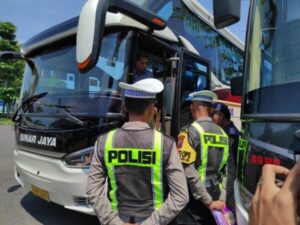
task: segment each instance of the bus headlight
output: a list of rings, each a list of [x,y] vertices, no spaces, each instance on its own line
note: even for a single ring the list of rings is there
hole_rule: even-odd
[[[89,168],[91,163],[94,151],[94,147],[90,147],[77,151],[66,156],[63,161],[68,167],[81,168]]]

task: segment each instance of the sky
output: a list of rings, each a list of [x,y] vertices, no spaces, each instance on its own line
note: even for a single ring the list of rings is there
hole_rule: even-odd
[[[79,15],[80,11],[86,0],[0,0],[0,21],[9,21],[17,26],[17,40],[19,43],[23,43],[38,33],[59,23]],[[245,37],[249,0],[242,0],[241,9],[241,21],[236,24],[229,27],[229,28],[243,43]],[[210,12],[212,12],[212,4],[213,0],[197,0]]]
[[[246,29],[248,16],[249,4],[250,0],[241,0],[241,16],[240,21],[235,24],[228,27],[227,28],[233,33],[243,42],[245,42]],[[213,0],[198,0],[198,2],[204,6],[211,14],[213,14],[212,11],[213,11],[212,7],[213,3],[212,5]],[[221,1],[223,0],[219,0]]]

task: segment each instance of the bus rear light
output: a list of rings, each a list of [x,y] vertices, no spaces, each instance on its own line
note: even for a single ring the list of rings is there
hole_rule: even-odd
[[[277,158],[265,157],[264,157],[260,155],[258,155],[252,154],[250,159],[250,163],[256,165],[272,164],[275,165],[281,165],[281,160]]]

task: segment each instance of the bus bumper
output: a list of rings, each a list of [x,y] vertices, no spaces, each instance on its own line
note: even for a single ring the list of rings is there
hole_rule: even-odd
[[[94,211],[88,202],[86,192],[87,177],[89,170],[87,169],[72,168],[66,167],[60,159],[55,159],[19,150],[14,150],[15,164],[15,178],[22,186],[31,191],[36,195],[44,199],[44,200],[53,202],[63,206],[68,209],[92,215],[95,215]]]
[[[241,200],[241,195],[239,187],[239,182],[238,184],[237,178],[234,183],[234,194],[236,209],[236,214],[237,224],[240,225],[248,225],[248,213],[247,211],[244,207]]]

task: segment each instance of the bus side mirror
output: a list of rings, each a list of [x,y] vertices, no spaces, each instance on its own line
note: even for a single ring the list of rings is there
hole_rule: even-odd
[[[0,60],[4,60],[19,59],[24,59],[24,57],[22,57],[21,53],[17,52],[9,51],[1,51],[0,54]]]
[[[214,21],[215,27],[218,29],[224,28],[233,24],[239,21],[240,19],[240,8],[241,0],[213,0],[213,5]]]
[[[76,48],[76,57],[78,69],[82,72],[86,72],[96,64],[98,57],[100,53],[101,41],[103,36],[104,30],[105,25],[106,13],[108,9],[108,0],[88,0],[81,11],[79,19],[77,31]]]
[[[234,96],[242,96],[243,88],[243,76],[237,76],[239,77],[235,77],[231,79],[231,94]]]
[[[109,11],[115,13],[120,12],[142,23],[147,26],[151,29],[161,30],[165,28],[166,22],[147,9],[144,9],[137,5],[127,0],[88,0],[81,11],[78,24],[77,33],[76,54],[77,66],[81,72],[86,72],[95,66],[97,62],[100,53],[103,34],[104,34],[106,14],[108,10]]]
[[[20,52],[8,51],[0,51],[0,61],[9,60],[13,60],[11,61],[18,60],[22,60],[27,61],[25,62],[29,64],[29,66],[34,67],[34,65],[33,61],[32,61],[28,58],[24,57]]]

